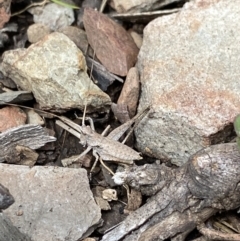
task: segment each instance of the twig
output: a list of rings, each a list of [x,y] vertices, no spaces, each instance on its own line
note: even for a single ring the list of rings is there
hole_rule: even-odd
[[[240,240],[240,234],[229,234],[223,233],[219,231],[214,230],[206,227],[205,224],[202,224],[197,227],[200,233],[202,234],[208,238],[212,240],[227,240],[236,241]]]
[[[42,6],[43,4],[43,6],[51,1],[47,0],[44,0],[41,2],[35,3],[31,3],[31,4],[27,6],[23,9],[12,14],[11,13],[11,17],[18,15],[24,12],[28,9],[35,6]]]

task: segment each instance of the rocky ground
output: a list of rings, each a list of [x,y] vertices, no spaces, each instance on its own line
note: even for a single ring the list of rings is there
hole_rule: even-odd
[[[222,144],[232,141],[235,136],[232,123],[240,110],[239,58],[240,54],[239,14],[240,4],[237,0],[198,0],[126,1],[122,0],[100,1],[95,0],[73,1],[48,1],[9,0],[0,2],[0,48],[1,52],[0,77],[0,142],[2,149],[0,156],[0,207],[1,211],[0,240],[59,240],[111,241],[124,240],[239,240],[239,216],[237,210],[239,206],[239,151],[236,143]],[[87,126],[91,124],[86,117],[85,126],[80,117],[84,115],[85,108],[87,117],[91,117],[95,127],[95,132]],[[96,156],[102,161],[92,169]],[[109,124],[111,126],[105,136],[100,135]],[[129,138],[121,144],[129,130]],[[130,132],[134,129],[135,136]],[[85,151],[85,155],[78,155]]]

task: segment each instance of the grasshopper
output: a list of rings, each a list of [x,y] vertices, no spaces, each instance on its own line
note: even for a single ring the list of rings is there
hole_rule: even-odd
[[[62,162],[63,166],[67,166],[73,163],[86,154],[91,150],[93,150],[93,155],[96,159],[91,171],[93,170],[98,160],[100,160],[101,164],[106,168],[113,174],[111,170],[110,170],[104,165],[103,161],[111,161],[123,164],[129,165],[133,164],[133,160],[138,160],[142,159],[139,152],[136,151],[124,144],[127,138],[133,130],[133,127],[131,131],[124,140],[123,143],[118,142],[119,138],[135,123],[135,126],[142,119],[149,110],[149,107],[148,107],[127,122],[115,129],[106,136],[105,136],[110,126],[108,126],[100,135],[96,132],[91,118],[86,118],[89,121],[90,125],[85,125],[85,110],[82,120],[82,126],[78,125],[66,117],[60,116],[56,123],[56,124],[60,126],[74,135],[80,139],[80,143],[84,146],[87,146],[86,150],[80,154],[78,158],[72,161]]]
[[[105,136],[111,126],[107,126],[104,131],[100,134],[96,133],[94,127],[93,120],[89,117],[85,117],[86,109],[85,105],[84,113],[81,126],[66,117],[57,115],[33,108],[10,103],[6,103],[7,105],[16,106],[28,109],[33,109],[57,118],[56,123],[58,125],[78,138],[83,146],[87,146],[86,150],[79,155],[75,160],[64,162],[62,162],[63,166],[68,166],[77,161],[83,156],[87,154],[92,148],[93,152],[93,156],[95,157],[95,162],[90,172],[91,173],[99,160],[104,167],[113,175],[115,174],[104,164],[103,160],[107,161],[111,161],[122,164],[127,165],[131,165],[134,163],[133,160],[141,160],[142,158],[139,152],[136,151],[124,144],[133,131],[135,126],[139,123],[144,116],[150,111],[150,106],[144,109],[134,117],[130,120],[115,129],[106,136]],[[122,143],[117,141],[121,138],[120,137],[135,123],[135,124],[125,138]],[[89,121],[90,125],[85,125],[85,119]]]

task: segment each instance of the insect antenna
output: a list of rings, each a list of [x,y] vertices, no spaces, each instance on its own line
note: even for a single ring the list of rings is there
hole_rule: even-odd
[[[91,81],[95,82],[93,80],[93,70],[94,64],[92,60],[89,76],[90,80],[87,93],[86,98],[87,99],[89,95],[90,85],[92,84]],[[82,126],[85,126],[86,113],[87,109],[87,101],[86,99],[84,106],[84,108],[82,120]],[[94,60],[96,55],[96,49],[98,45],[99,44],[94,44],[94,46],[90,46],[93,48],[93,55],[92,59]],[[101,5],[100,8],[100,12],[102,12],[103,11],[107,1],[105,0],[104,0]],[[89,49],[90,44],[88,44],[88,50],[86,52],[86,56]],[[92,128],[93,129],[94,129],[93,124],[94,123],[89,123],[91,124]],[[99,23],[99,19],[97,23],[98,25]],[[92,119],[91,121],[89,117],[90,122],[92,121]]]
[[[84,109],[82,120],[82,126],[85,126],[85,121],[86,113],[87,105],[85,102]]]
[[[87,92],[86,99],[83,101],[85,102],[84,107],[83,115],[82,120],[82,126],[85,126],[86,113],[87,109],[87,100],[85,100],[88,98],[89,94],[90,87],[93,76],[93,62],[92,62],[90,71],[89,78],[90,79]],[[93,59],[95,58],[95,50],[94,48]]]

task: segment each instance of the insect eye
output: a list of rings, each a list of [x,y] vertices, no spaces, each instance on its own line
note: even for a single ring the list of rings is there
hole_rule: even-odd
[[[86,144],[86,140],[82,139],[79,143],[85,147],[87,143]]]
[[[134,179],[130,179],[129,181],[129,185],[132,187],[136,187],[136,183]]]
[[[128,181],[128,182],[130,186],[133,182],[133,179],[131,179]]]

